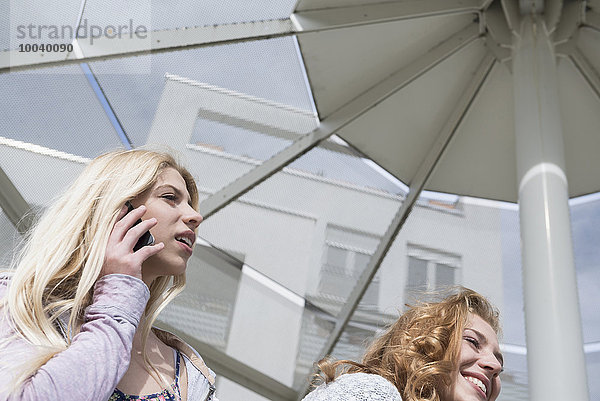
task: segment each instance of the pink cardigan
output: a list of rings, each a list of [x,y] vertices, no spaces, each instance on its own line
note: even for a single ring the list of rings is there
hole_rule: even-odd
[[[3,389],[12,379],[11,368],[32,354],[34,347],[21,338],[12,339],[7,348],[0,349],[0,401],[28,401],[51,400],[74,401],[104,401],[108,399],[129,366],[132,343],[136,329],[149,297],[149,290],[143,281],[128,275],[110,274],[99,279],[95,286],[93,302],[85,311],[85,322],[69,347],[55,356],[39,369],[36,374],[25,382],[20,392],[9,397]],[[5,308],[0,308],[0,342],[15,333],[7,322]],[[0,277],[0,299],[4,298],[9,281],[6,277]]]

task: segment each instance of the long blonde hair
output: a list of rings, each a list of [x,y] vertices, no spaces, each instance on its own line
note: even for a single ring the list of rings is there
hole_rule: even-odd
[[[486,298],[474,291],[460,286],[456,293],[438,302],[425,302],[411,307],[368,347],[361,363],[348,360],[334,361],[330,358],[323,359],[317,364],[321,371],[320,380],[327,382],[333,381],[338,375],[346,373],[366,373],[377,374],[385,378],[395,385],[405,401],[440,401],[442,387],[452,385],[452,373],[456,370],[463,333],[470,312],[477,315],[487,322],[498,335],[500,330],[499,313]]]
[[[198,208],[198,192],[193,176],[169,154],[147,150],[118,150],[94,158],[67,191],[50,206],[28,234],[11,275],[11,281],[6,296],[0,306],[5,308],[16,334],[35,346],[39,352],[18,367],[11,385],[11,391],[15,391],[46,362],[70,345],[72,337],[79,331],[85,308],[91,304],[94,285],[100,274],[110,233],[125,202],[133,199],[153,186],[162,170],[168,167],[175,168],[184,179],[194,210]],[[141,323],[144,362],[149,373],[164,386],[165,382],[148,359],[146,352],[146,341],[154,321],[167,304],[185,288],[185,274],[172,277],[165,276],[156,278],[150,286],[150,296]],[[59,318],[65,313],[69,313],[67,336],[63,336],[58,326]],[[10,339],[5,339],[1,347],[7,346]]]

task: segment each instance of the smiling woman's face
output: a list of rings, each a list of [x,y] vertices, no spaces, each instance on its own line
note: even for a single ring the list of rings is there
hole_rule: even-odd
[[[499,375],[502,370],[503,362],[502,354],[500,353],[497,335],[489,324],[477,315],[470,314],[463,333],[460,351],[458,368],[453,385],[446,394],[442,394],[442,401],[495,401],[500,392],[501,384]]]

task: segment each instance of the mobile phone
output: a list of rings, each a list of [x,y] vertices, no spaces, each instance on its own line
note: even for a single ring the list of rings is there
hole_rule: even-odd
[[[153,245],[155,241],[153,236],[152,235],[149,231],[147,231],[140,237],[133,249],[134,252],[140,249],[145,246],[149,245]],[[127,213],[131,212],[134,208],[132,204],[128,201],[127,200],[126,205],[128,209]],[[143,220],[139,219],[134,223],[134,226],[142,222],[142,221]]]

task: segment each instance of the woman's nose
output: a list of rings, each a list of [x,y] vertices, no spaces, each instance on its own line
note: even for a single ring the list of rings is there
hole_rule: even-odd
[[[201,214],[192,208],[190,206],[190,210],[184,218],[184,221],[188,227],[189,227],[194,230],[198,227],[203,220],[203,218]]]
[[[501,363],[495,355],[491,352],[487,352],[479,359],[479,364],[485,369],[491,371],[496,375],[502,371],[503,367]]]

